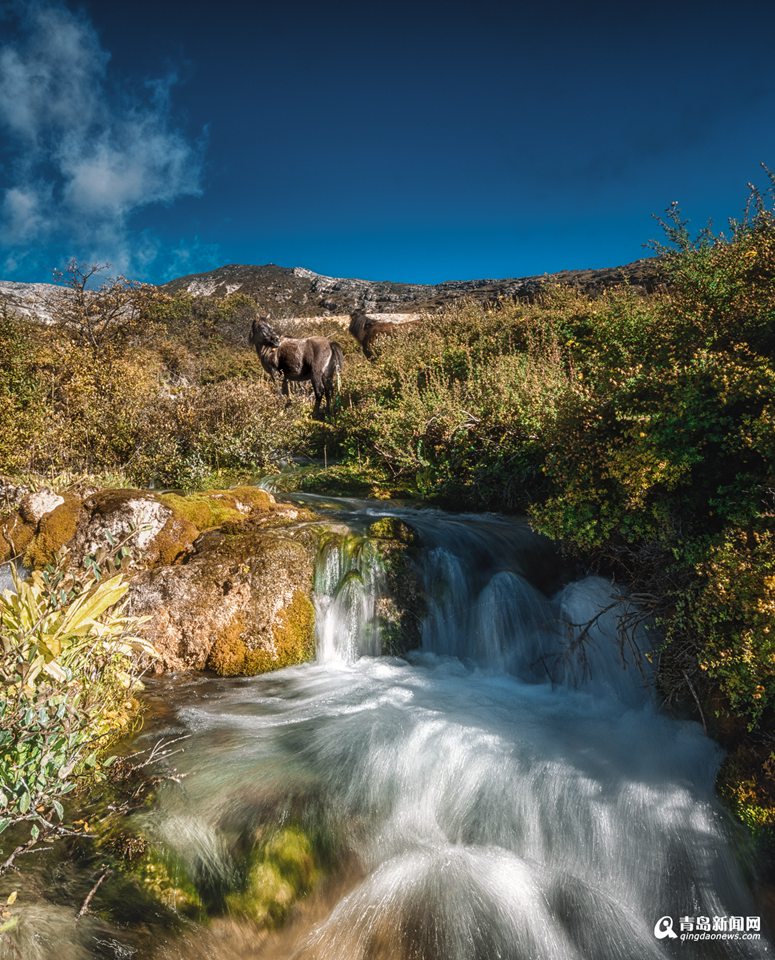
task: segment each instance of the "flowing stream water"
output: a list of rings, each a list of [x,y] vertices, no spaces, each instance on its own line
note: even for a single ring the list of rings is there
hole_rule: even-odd
[[[313,892],[294,906],[280,932],[261,936],[249,922],[235,919],[177,935],[153,953],[165,960],[263,958],[303,960],[634,960],[770,956],[766,941],[752,939],[689,941],[654,934],[659,919],[669,915],[678,935],[680,918],[749,917],[757,914],[736,850],[738,835],[714,799],[713,783],[721,752],[696,723],[679,721],[658,711],[648,653],[649,635],[631,604],[609,582],[592,576],[569,582],[549,548],[518,521],[336,500],[326,505],[356,536],[331,538],[319,561],[317,580],[318,662],[244,680],[196,680],[178,705],[169,707],[169,730],[190,735],[175,763],[184,780],[164,787],[140,821],[216,900],[241,877],[240,851],[268,830],[296,831],[310,842],[315,862]],[[404,657],[381,656],[380,604],[387,587],[379,555],[357,532],[380,516],[393,513],[416,531],[415,563],[421,583],[420,648]],[[111,956],[146,957],[137,950]]]
[[[323,960],[642,960],[661,957],[750,957],[766,955],[766,943],[746,939],[687,942],[653,933],[659,918],[706,917],[752,916],[756,913],[735,855],[730,825],[712,796],[719,751],[695,722],[679,722],[657,711],[647,650],[648,636],[625,598],[601,578],[589,577],[559,586],[550,551],[521,523],[492,516],[455,516],[431,510],[396,511],[420,537],[417,560],[425,597],[420,649],[406,658],[380,657],[378,605],[385,584],[374,552],[331,541],[318,567],[318,662],[233,684],[179,713],[193,739],[183,758],[189,764],[185,792],[173,791],[154,813],[161,836],[185,858],[224,876],[233,870],[223,825],[258,815],[299,824],[328,838],[331,892],[261,955]],[[354,526],[387,512],[372,505],[342,502],[332,505]]]

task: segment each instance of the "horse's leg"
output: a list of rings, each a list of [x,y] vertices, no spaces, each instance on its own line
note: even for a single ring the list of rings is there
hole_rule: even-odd
[[[318,374],[313,372],[311,379],[315,400],[313,412],[313,418],[317,419],[321,419],[320,412],[321,404],[324,393],[324,385],[323,378]]]
[[[324,383],[324,389],[326,405],[326,415],[330,416],[334,393],[334,381],[336,374],[336,367],[334,366],[327,373]]]

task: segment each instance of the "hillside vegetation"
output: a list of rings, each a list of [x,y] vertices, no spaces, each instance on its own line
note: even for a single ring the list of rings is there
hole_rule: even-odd
[[[323,457],[334,466],[306,471],[303,482],[311,488],[418,497],[452,507],[528,512],[536,529],[561,542],[569,553],[632,584],[645,611],[659,621],[666,641],[658,654],[661,689],[675,707],[700,718],[730,746],[745,741],[746,763],[733,755],[723,789],[751,825],[772,826],[775,759],[771,734],[775,695],[775,534],[772,526],[775,440],[775,221],[770,196],[754,195],[746,215],[726,237],[705,233],[693,240],[674,209],[665,223],[668,245],[659,251],[667,283],[656,294],[621,286],[592,297],[571,288],[547,286],[535,302],[459,303],[379,342],[376,362],[368,363],[339,326],[330,330],[348,351],[337,414],[326,424],[313,423],[302,395],[286,406],[241,338],[255,307],[244,295],[217,300],[122,287],[134,305],[103,326],[97,307],[91,337],[77,311],[52,328],[5,315],[0,322],[0,473],[8,476],[102,474],[137,484],[190,489],[209,484],[213,473],[261,474],[295,457]]]

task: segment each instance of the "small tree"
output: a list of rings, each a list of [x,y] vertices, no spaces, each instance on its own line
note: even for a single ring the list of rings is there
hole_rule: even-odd
[[[99,351],[116,338],[125,336],[135,330],[139,319],[155,294],[154,288],[149,285],[130,280],[123,276],[106,277],[101,284],[92,286],[95,279],[109,269],[109,264],[82,265],[75,259],[71,259],[64,270],[54,270],[55,281],[65,286],[67,290],[55,313],[55,319],[72,334],[77,341],[95,351]]]

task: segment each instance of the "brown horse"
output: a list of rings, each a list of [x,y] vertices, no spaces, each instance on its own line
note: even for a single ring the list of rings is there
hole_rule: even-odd
[[[264,369],[273,379],[279,374],[282,378],[282,393],[288,398],[290,382],[311,381],[315,399],[313,417],[319,418],[321,403],[325,396],[326,414],[330,413],[336,380],[344,364],[344,357],[342,349],[337,342],[319,336],[297,339],[278,335],[265,318],[255,318],[252,323],[248,342],[254,346]]]
[[[393,319],[381,314],[375,315],[369,314],[365,309],[358,309],[350,315],[349,332],[358,342],[368,360],[375,359],[374,342],[380,334],[391,334],[414,323],[419,319],[419,315],[398,315]]]

